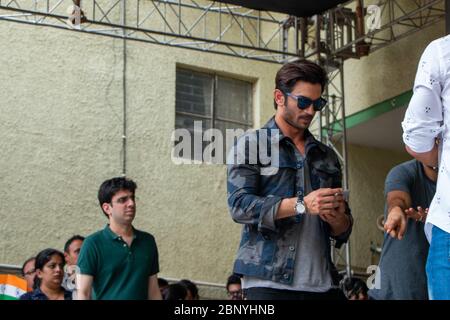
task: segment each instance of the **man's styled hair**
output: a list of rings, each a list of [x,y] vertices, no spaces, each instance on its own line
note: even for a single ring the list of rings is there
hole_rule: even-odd
[[[126,190],[131,192],[134,194],[137,187],[136,183],[130,179],[123,177],[114,177],[116,178],[109,179],[103,182],[100,187],[98,193],[98,198],[100,206],[102,210],[106,217],[108,217],[107,213],[102,209],[102,204],[107,203],[111,203],[112,198],[115,194],[121,190]]]
[[[68,239],[64,246],[64,252],[69,253],[69,248],[73,241],[80,240],[80,241],[84,241],[85,239],[86,238],[80,235],[75,235]]]
[[[298,81],[302,81],[314,84],[320,84],[322,92],[323,92],[328,81],[328,76],[324,69],[317,64],[313,62],[306,60],[299,60],[301,61],[291,62],[286,64],[281,67],[277,73],[275,79],[275,89],[279,89],[286,96],[287,93],[291,93],[292,89]],[[274,106],[277,110],[277,105],[274,100]]]

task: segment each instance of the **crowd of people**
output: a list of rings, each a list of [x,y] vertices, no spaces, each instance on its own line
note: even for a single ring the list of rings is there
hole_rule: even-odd
[[[21,300],[72,300],[77,298],[76,282],[74,268],[77,263],[78,257],[84,238],[78,234],[68,239],[64,247],[64,252],[49,248],[38,253],[36,257],[31,257],[24,262],[21,270],[21,274],[26,281],[28,288],[28,292],[20,297]],[[158,277],[158,286],[163,300],[200,300],[199,290],[197,285],[190,280],[184,279],[170,283],[164,278]],[[353,277],[347,278],[342,282],[341,288],[346,297],[350,300],[368,300],[366,283],[362,279]],[[233,274],[228,277],[225,287],[228,300],[244,300],[245,298],[242,288],[241,276]]]
[[[158,256],[156,244],[152,235],[134,228],[132,224],[136,212],[134,202],[135,192],[137,187],[134,181],[122,177],[106,180],[100,187],[98,194],[99,202],[103,212],[108,219],[108,223],[104,229],[93,234],[86,238],[79,235],[74,235],[65,243],[63,252],[52,248],[48,248],[41,251],[34,257],[27,259],[23,264],[21,271],[22,275],[27,282],[28,292],[21,296],[20,300],[61,300],[84,299],[133,299],[196,300],[200,299],[198,287],[194,282],[186,279],[170,283],[165,279],[156,277],[159,270]],[[227,292],[230,299],[243,299],[241,287],[240,277],[233,275],[228,278],[226,286]]]

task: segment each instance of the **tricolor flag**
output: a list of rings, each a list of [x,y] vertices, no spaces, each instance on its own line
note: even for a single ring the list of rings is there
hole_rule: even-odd
[[[27,284],[26,280],[14,275],[8,274],[0,274],[0,300],[18,300],[21,295],[27,292]]]

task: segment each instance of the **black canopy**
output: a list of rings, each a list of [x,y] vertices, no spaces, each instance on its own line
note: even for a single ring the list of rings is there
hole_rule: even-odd
[[[278,12],[300,17],[309,17],[327,10],[347,1],[349,0],[219,0],[219,2],[237,5],[248,8],[266,11]]]

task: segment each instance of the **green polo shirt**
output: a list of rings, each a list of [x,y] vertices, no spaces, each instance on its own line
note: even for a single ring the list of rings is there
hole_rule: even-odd
[[[80,273],[93,276],[93,295],[96,299],[103,300],[141,300],[148,299],[148,280],[150,276],[159,272],[158,253],[156,243],[154,238],[151,234],[134,229],[134,237],[130,247],[126,243],[121,237],[116,234],[107,225],[104,229],[91,235],[84,240],[78,260],[78,265],[80,269]]]

